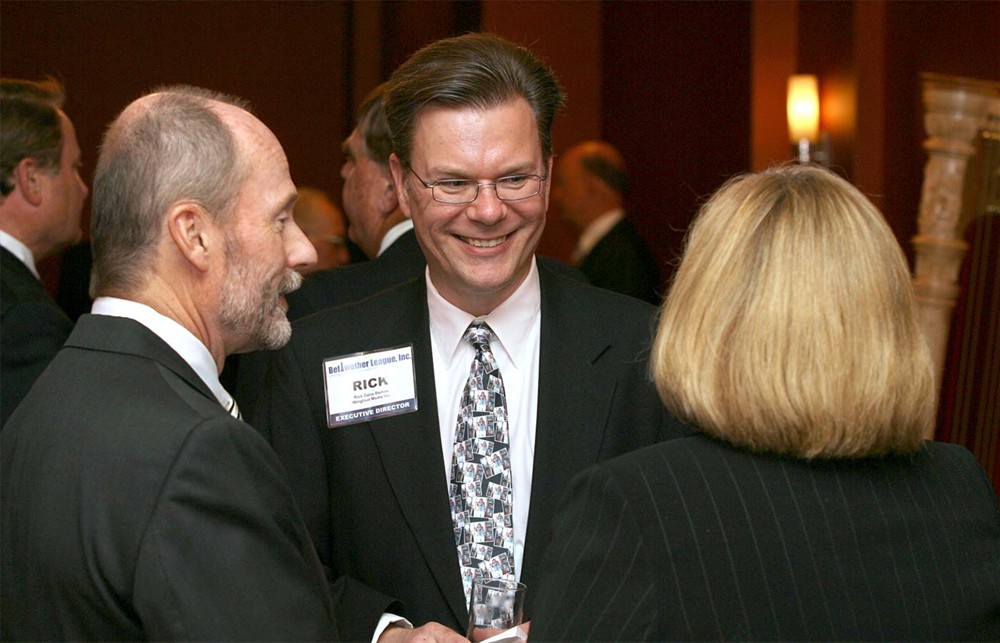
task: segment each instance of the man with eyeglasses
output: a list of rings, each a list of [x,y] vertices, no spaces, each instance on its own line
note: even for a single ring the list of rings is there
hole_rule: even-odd
[[[400,208],[389,164],[392,142],[383,104],[383,96],[387,83],[382,83],[370,92],[361,104],[356,126],[343,143],[344,164],[340,172],[344,182],[342,198],[345,214],[350,223],[348,231],[350,238],[372,260],[341,269],[312,272],[301,288],[288,296],[289,319],[294,320],[324,309],[360,300],[387,288],[423,275],[426,267],[425,258],[413,230],[413,223]],[[585,280],[583,273],[565,263],[549,258],[539,258],[546,264],[577,279]],[[259,387],[259,380],[253,380],[253,387]]]
[[[491,34],[471,34],[432,43],[412,56],[391,77],[384,99],[395,150],[389,161],[401,208],[411,220],[427,262],[426,274],[357,303],[321,312],[297,322],[292,343],[274,359],[256,419],[284,461],[319,554],[329,567],[403,602],[405,616],[415,624],[434,622],[465,632],[472,577],[500,575],[527,584],[525,618],[529,618],[554,506],[574,474],[592,463],[686,432],[664,409],[646,375],[652,306],[565,277],[534,257],[547,212],[552,165],[551,124],[565,97],[551,70],[529,51]],[[383,636],[404,638],[416,632],[393,626]]]

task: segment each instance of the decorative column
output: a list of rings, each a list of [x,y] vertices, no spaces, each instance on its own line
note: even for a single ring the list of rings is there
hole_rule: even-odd
[[[959,293],[958,276],[968,244],[964,241],[963,194],[968,159],[975,153],[974,139],[985,122],[990,103],[998,96],[998,84],[964,78],[925,73],[923,78],[924,124],[928,136],[923,145],[929,156],[925,168],[918,222],[918,234],[913,240],[915,251],[915,271],[914,284],[922,321],[935,365],[936,380],[939,389],[944,368],[951,317]]]

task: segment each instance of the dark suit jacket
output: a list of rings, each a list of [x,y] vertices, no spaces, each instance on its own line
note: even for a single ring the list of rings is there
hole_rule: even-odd
[[[42,284],[17,257],[5,249],[0,249],[0,322],[0,426],[5,425],[9,417],[45,368],[54,357],[72,330],[73,323],[48,294]]]
[[[301,288],[287,295],[289,307],[288,318],[294,321],[314,312],[360,300],[402,282],[423,275],[426,261],[412,229],[403,234],[374,260],[315,272],[307,275]]]
[[[286,296],[289,305],[288,318],[293,321],[316,312],[358,301],[401,283],[424,275],[426,261],[412,228],[403,234],[373,261],[314,272],[306,277],[301,288]],[[275,351],[257,351],[228,357],[220,380],[237,401],[245,417],[251,417],[261,391],[267,367]],[[539,262],[560,273],[581,281],[586,280],[581,272],[565,263],[547,257],[539,257]]]
[[[2,436],[0,555],[3,573],[0,626],[4,640],[322,640],[337,636],[330,592],[279,462],[264,440],[247,425],[230,417],[190,367],[160,339],[132,319],[84,315],[64,347],[12,417]]]
[[[452,528],[435,392],[425,279],[421,277],[351,305],[320,312],[296,322],[291,343],[274,359],[253,425],[265,432],[289,472],[290,480],[321,558],[338,573],[345,574],[404,602],[406,615],[418,625],[433,620],[464,632],[467,611]],[[535,464],[521,580],[528,586],[526,611],[530,617],[533,591],[555,504],[571,477],[585,466],[680,433],[681,429],[662,407],[645,373],[652,308],[641,302],[595,288],[561,275],[540,261],[541,329]],[[412,343],[419,411],[330,430],[326,425],[323,362],[325,358]]]
[[[579,264],[579,268],[593,285],[647,301],[655,305],[660,304],[660,271],[657,262],[629,219],[623,218],[598,242]]]
[[[574,480],[557,519],[531,635],[533,641],[793,640],[932,641],[1000,640],[1000,513],[985,474],[970,453],[959,446],[928,442],[915,457],[813,462],[753,453],[701,436],[655,445],[592,468]]]

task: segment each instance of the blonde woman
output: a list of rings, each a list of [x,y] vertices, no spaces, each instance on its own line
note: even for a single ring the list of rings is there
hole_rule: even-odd
[[[931,362],[916,319],[909,274],[901,249],[879,212],[851,184],[822,169],[795,165],[729,180],[704,206],[689,234],[686,253],[661,314],[650,368],[665,406],[701,431],[699,435],[651,446],[594,467],[576,478],[558,517],[531,633],[534,641],[603,640],[1000,640],[1000,512],[986,476],[970,453],[958,446],[920,440],[934,418]]]

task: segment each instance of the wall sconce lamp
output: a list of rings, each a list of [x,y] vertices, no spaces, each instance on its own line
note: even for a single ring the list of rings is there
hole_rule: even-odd
[[[828,135],[820,132],[820,116],[818,82],[816,75],[797,74],[789,77],[787,99],[787,113],[789,136],[796,162],[801,163],[816,163],[826,166],[829,162],[829,152]]]

